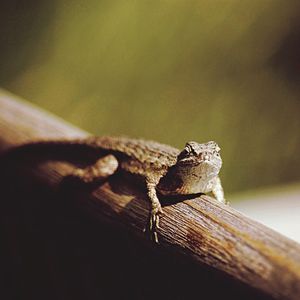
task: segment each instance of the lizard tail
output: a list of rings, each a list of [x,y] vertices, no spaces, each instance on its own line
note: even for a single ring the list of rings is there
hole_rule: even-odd
[[[58,160],[69,161],[71,162],[76,161],[84,163],[91,163],[101,156],[107,154],[107,150],[103,149],[99,147],[95,147],[89,142],[89,138],[84,138],[82,139],[74,139],[40,140],[14,146],[10,148],[3,152],[0,156],[0,163],[6,162],[27,161],[32,160],[36,161],[43,160]]]

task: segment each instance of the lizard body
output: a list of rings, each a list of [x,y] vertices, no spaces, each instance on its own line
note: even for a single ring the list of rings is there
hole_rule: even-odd
[[[46,147],[52,145],[52,148],[68,146],[71,152],[77,146],[83,146],[93,150],[99,155],[99,159],[93,164],[83,169],[76,169],[73,175],[79,178],[85,182],[92,182],[99,179],[105,179],[119,171],[125,172],[142,179],[146,185],[148,197],[150,201],[151,205],[148,228],[152,235],[153,239],[157,242],[157,228],[159,228],[159,218],[162,213],[161,205],[157,195],[183,195],[212,192],[218,201],[225,203],[224,194],[218,174],[222,165],[219,146],[214,142],[210,142],[201,144],[194,142],[188,142],[182,152],[177,149],[170,146],[151,141],[139,139],[132,139],[124,137],[89,137],[84,139],[74,140],[43,141],[29,144],[28,145],[41,145]]]

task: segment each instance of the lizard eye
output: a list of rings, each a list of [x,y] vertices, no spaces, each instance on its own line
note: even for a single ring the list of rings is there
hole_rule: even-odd
[[[184,148],[184,152],[187,154],[190,154],[191,152],[191,150],[189,146],[187,146]]]
[[[220,156],[220,153],[218,151],[214,151],[214,155],[219,156]]]
[[[189,147],[187,146],[186,146],[179,155],[178,158],[179,160],[187,157],[190,156],[191,152]]]

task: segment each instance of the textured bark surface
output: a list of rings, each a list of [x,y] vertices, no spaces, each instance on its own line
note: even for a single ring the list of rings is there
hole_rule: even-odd
[[[23,299],[36,299],[47,291],[47,296],[43,295],[43,299],[84,299],[115,298],[148,299],[152,298],[177,299],[194,297],[216,299],[228,297],[239,299],[263,298],[268,299],[300,299],[300,245],[237,212],[229,206],[225,206],[206,196],[190,199],[163,199],[165,206],[159,234],[160,245],[154,245],[142,232],[148,213],[148,202],[143,189],[135,184],[117,176],[97,187],[89,189],[62,184],[64,178],[77,165],[51,159],[51,155],[43,160],[35,154],[26,154],[20,161],[2,162],[1,177],[1,217],[4,227],[4,273],[5,291],[16,297],[20,294]],[[0,95],[0,155],[13,146],[41,138],[84,137],[86,133],[39,109],[28,104],[1,90]],[[9,289],[14,287],[14,293]]]

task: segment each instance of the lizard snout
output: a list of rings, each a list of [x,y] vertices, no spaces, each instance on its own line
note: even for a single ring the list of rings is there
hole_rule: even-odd
[[[211,160],[211,153],[207,152],[202,152],[200,155],[200,159],[204,161],[208,161]]]

